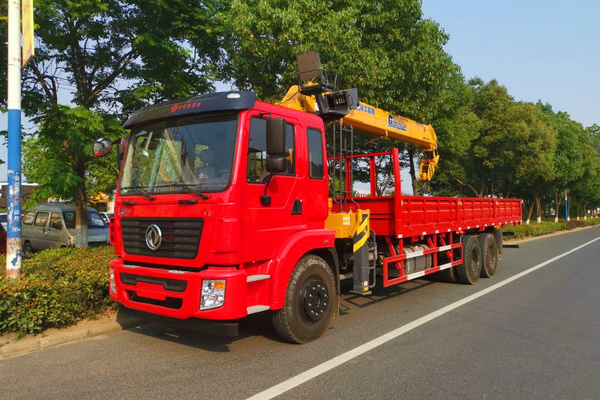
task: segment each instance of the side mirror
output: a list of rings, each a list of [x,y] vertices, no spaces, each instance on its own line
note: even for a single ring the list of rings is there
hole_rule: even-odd
[[[287,168],[286,157],[285,128],[285,120],[281,118],[272,118],[267,120],[266,144],[267,158],[266,168],[267,172],[272,173],[285,172]]]
[[[266,162],[266,168],[267,172],[272,173],[279,173],[287,171],[287,158],[283,155],[268,155]]]
[[[281,118],[272,118],[267,120],[266,143],[266,150],[268,155],[283,155],[286,153],[285,142],[285,120]]]
[[[112,148],[112,141],[109,140],[104,138],[99,138],[94,142],[93,147],[93,152],[96,157],[100,158],[105,156],[111,152]]]

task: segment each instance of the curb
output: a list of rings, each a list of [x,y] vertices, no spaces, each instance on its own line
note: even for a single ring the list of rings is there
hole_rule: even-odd
[[[115,312],[107,314],[103,318],[108,318],[108,322],[90,321],[84,321],[80,323],[82,326],[78,328],[72,329],[72,327],[45,333],[37,336],[26,337],[20,340],[12,341],[0,347],[0,360],[9,358],[57,346],[103,335],[133,328],[141,325],[144,321],[137,318],[125,316],[119,316],[119,320],[117,323],[117,314]]]

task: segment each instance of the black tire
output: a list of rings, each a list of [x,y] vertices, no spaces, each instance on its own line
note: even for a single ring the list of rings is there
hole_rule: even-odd
[[[328,329],[337,301],[337,297],[332,270],[322,258],[315,255],[307,255],[299,261],[291,275],[286,294],[283,308],[276,313],[273,318],[273,325],[279,336],[286,341],[299,344],[306,343],[319,337]]]
[[[443,282],[453,283],[457,283],[458,279],[456,275],[456,267],[453,267],[449,268],[439,272],[438,274]]]
[[[503,249],[503,231],[499,230],[500,229],[495,229],[494,231],[494,235],[498,249],[499,257],[497,258],[501,259],[501,257]]]
[[[463,247],[463,264],[456,267],[456,274],[460,283],[474,285],[478,279],[481,273],[482,264],[481,253],[481,248],[478,240],[476,236],[464,235],[462,239]]]
[[[29,241],[25,241],[22,248],[24,257],[28,257],[32,255],[34,251],[34,250],[30,242]]]
[[[478,236],[481,248],[482,260],[481,277],[487,278],[491,278],[495,273],[497,268],[498,260],[498,246],[495,238],[493,234],[485,233]]]

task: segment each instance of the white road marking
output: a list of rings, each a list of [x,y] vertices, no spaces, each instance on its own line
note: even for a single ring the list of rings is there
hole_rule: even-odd
[[[600,236],[566,252],[552,258],[489,287],[444,307],[359,346],[336,357],[274,386],[247,399],[248,400],[268,400],[280,395],[343,364],[406,333],[451,311],[475,300],[508,284],[552,263],[597,241],[600,240]]]

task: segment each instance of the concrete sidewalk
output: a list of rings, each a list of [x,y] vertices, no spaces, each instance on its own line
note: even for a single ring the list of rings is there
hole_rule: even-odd
[[[0,359],[3,359],[36,351],[89,338],[95,337],[135,327],[140,325],[144,322],[139,319],[131,317],[120,316],[117,322],[117,311],[109,311],[98,319],[92,320],[84,320],[73,326],[60,329],[51,329],[43,333],[36,335],[26,335],[23,339],[18,339],[16,334],[8,334],[0,336]]]

